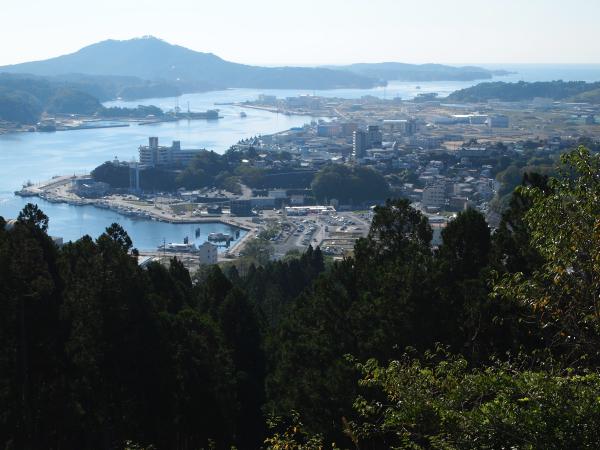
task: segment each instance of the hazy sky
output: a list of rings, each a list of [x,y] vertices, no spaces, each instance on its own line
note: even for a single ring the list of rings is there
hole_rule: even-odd
[[[121,39],[150,35],[200,51],[211,52],[231,61],[255,64],[316,64],[384,61],[466,63],[600,63],[600,0],[250,0],[18,0],[0,0],[2,23],[0,30],[0,65],[46,58],[75,51],[83,46],[108,38]]]

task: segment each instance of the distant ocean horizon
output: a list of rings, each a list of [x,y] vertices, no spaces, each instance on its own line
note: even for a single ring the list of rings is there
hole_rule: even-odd
[[[517,73],[506,76],[494,77],[492,81],[505,81],[510,82],[525,81],[529,82],[540,81],[552,81],[557,80],[595,82],[600,81],[600,64],[498,64],[471,64],[491,70],[505,70]]]
[[[580,81],[593,82],[600,81],[600,63],[471,63],[456,63],[430,62],[430,64],[439,64],[454,67],[474,66],[490,70],[504,70],[517,73],[506,76],[502,76],[494,77],[493,80],[475,80],[475,82],[496,81],[508,81],[512,82],[525,81],[529,82],[561,80],[566,81]],[[292,63],[287,65],[301,67],[330,67],[333,65],[307,65],[309,64],[296,65]],[[266,67],[276,67],[281,66],[281,64],[261,64]],[[340,66],[349,65],[351,64],[340,64]],[[396,80],[390,80],[391,83]]]

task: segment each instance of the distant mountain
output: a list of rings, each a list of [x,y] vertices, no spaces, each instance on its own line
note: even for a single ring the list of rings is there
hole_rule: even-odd
[[[67,74],[81,74],[95,76],[127,76],[157,82],[165,83],[186,92],[234,87],[267,88],[327,89],[338,88],[369,88],[378,84],[375,80],[366,76],[346,71],[323,68],[311,68],[289,67],[269,68],[239,64],[226,61],[211,53],[198,52],[151,37],[145,37],[122,41],[107,40],[85,47],[74,53],[45,60],[0,67],[0,72],[25,73],[42,76],[63,76]]]
[[[448,97],[449,101],[476,103],[485,102],[490,100],[511,101],[523,101],[532,100],[535,98],[546,98],[556,100],[583,101],[588,101],[592,102],[598,95],[597,89],[600,89],[600,82],[592,83],[588,83],[581,81],[564,82],[564,81],[539,82],[520,82],[516,83],[496,82],[481,83],[475,86],[453,92]],[[584,95],[589,92],[588,96]]]
[[[457,67],[438,64],[424,64],[420,65],[392,62],[384,62],[382,63],[360,63],[343,66],[327,66],[328,68],[348,71],[360,75],[381,80],[389,81],[393,80],[418,82],[423,81],[470,81],[482,79],[490,79],[494,76],[502,76],[511,73],[503,70],[491,71],[480,67],[470,66]]]

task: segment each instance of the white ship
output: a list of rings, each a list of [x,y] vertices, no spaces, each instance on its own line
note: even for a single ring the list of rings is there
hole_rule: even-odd
[[[187,253],[191,253],[197,251],[196,245],[192,243],[166,243],[158,247],[158,250],[168,252]]]

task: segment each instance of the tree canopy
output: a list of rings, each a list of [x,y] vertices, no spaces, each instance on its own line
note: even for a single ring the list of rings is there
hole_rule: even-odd
[[[191,275],[179,260],[139,268],[132,242],[124,229],[115,223],[96,239],[87,236],[58,248],[47,235],[49,218],[34,205],[27,205],[14,223],[0,220],[0,443],[5,448],[139,449],[242,448],[352,449],[595,448],[600,438],[599,299],[600,157],[582,147],[565,155],[555,177],[528,174],[512,196],[499,228],[492,233],[480,211],[461,211],[444,229],[440,247],[431,249],[432,232],[426,217],[401,198],[376,206],[369,235],[356,243],[353,254],[338,262],[327,261],[318,247],[277,261],[261,257],[265,250],[258,244],[255,256],[235,265],[209,267]]]
[[[366,167],[359,166],[351,167],[339,164],[333,164],[325,167],[318,172],[315,176],[312,183],[312,187],[315,197],[320,201],[336,199],[342,204],[361,203],[366,201],[383,200],[387,198],[389,194],[389,187],[383,176],[374,170]]]

